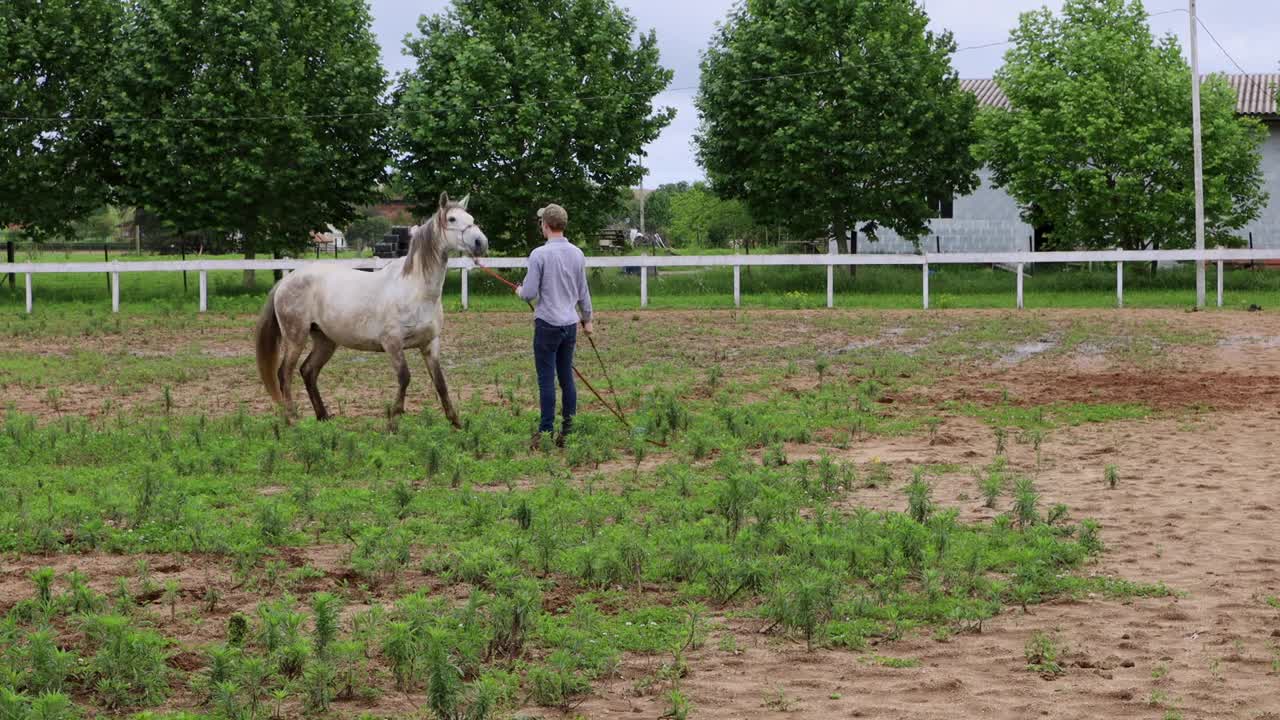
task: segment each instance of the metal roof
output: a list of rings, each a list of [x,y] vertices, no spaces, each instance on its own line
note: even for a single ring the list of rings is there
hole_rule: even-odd
[[[1244,115],[1276,117],[1280,115],[1280,108],[1277,101],[1277,88],[1280,88],[1280,74],[1223,74],[1237,96],[1237,113]],[[1009,109],[1009,101],[993,79],[964,79],[960,81],[962,89],[971,92],[976,96],[979,106]]]

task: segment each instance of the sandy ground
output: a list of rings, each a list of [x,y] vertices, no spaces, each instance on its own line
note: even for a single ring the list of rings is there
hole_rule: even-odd
[[[803,645],[761,632],[764,622],[713,615],[706,645],[688,654],[689,674],[680,682],[697,718],[1203,718],[1280,719],[1280,611],[1264,601],[1280,595],[1280,486],[1275,482],[1280,396],[1280,317],[1244,313],[1114,312],[1047,312],[1045,336],[994,362],[968,362],[945,382],[912,390],[896,401],[943,416],[937,444],[924,436],[860,441],[844,451],[825,447],[834,457],[861,462],[876,458],[892,464],[899,479],[920,463],[986,464],[995,445],[990,427],[940,409],[948,399],[992,402],[1006,394],[1014,403],[1136,402],[1158,409],[1151,419],[1062,428],[1045,437],[1038,462],[1031,445],[1009,442],[1011,466],[1036,478],[1044,507],[1065,502],[1074,518],[1098,519],[1108,551],[1087,571],[1168,585],[1180,596],[1124,602],[1096,597],[1007,610],[977,633],[957,635],[941,642],[924,633],[862,653],[805,649]],[[629,323],[660,358],[686,353],[689,363],[723,358],[748,368],[778,363],[779,355],[759,338],[788,327],[790,341],[837,349],[851,343],[903,345],[914,341],[893,330],[902,314],[885,313],[879,326],[846,330],[823,313],[757,313],[751,330],[690,343],[657,338],[655,329],[706,321],[708,313],[654,313],[602,322],[602,344],[620,340]],[[1165,348],[1139,358],[1081,347],[1069,354],[1054,353],[1058,326],[1073,319],[1138,328],[1157,322],[1209,337],[1192,346]],[[247,338],[225,330],[206,333],[202,347],[243,357],[246,363],[174,389],[182,407],[267,409],[251,379]],[[628,656],[618,677],[605,679],[574,713],[586,717],[661,717],[668,707],[663,692],[638,689],[665,658]],[[525,348],[491,340],[495,330],[514,338],[527,318],[514,315],[453,316],[449,350],[455,370],[483,352],[520,353]],[[227,563],[158,557],[150,562],[158,582],[181,576],[192,609],[209,582],[225,588],[225,610],[255,601],[232,587]],[[938,479],[934,500],[972,520],[990,518],[971,475],[961,472]],[[1049,681],[1025,669],[1024,645],[1036,630],[1053,634],[1067,648],[1064,675]],[[372,381],[338,386],[333,392],[345,412],[377,414],[382,402],[367,399],[390,384]],[[136,575],[134,558],[58,558],[59,568],[92,567],[96,585],[110,589],[109,574]],[[49,559],[6,560],[0,579],[0,601],[29,593],[28,572]],[[901,481],[888,488],[854,490],[843,504],[903,509]],[[0,389],[0,401],[49,416],[40,387]],[[340,551],[317,547],[289,564],[311,562],[340,580]],[[101,386],[67,388],[64,401],[91,413],[101,405]],[[87,345],[79,338],[21,341],[49,358]],[[420,698],[386,695],[376,710],[396,714],[422,706]],[[457,386],[464,394],[486,392],[481,371],[461,372]],[[873,654],[919,660],[919,667],[892,669],[870,661]],[[163,352],[175,339],[149,337],[138,349]],[[1118,467],[1119,487],[1108,490],[1102,476],[1108,463]],[[222,392],[215,405],[201,406],[200,391],[215,386]],[[824,447],[789,447],[791,457],[815,456]],[[955,312],[940,317],[1005,317],[1011,314]],[[545,708],[523,708],[524,715],[560,717]],[[737,651],[724,650],[724,635],[733,634]],[[195,625],[184,638],[199,642],[201,630]],[[152,609],[161,618],[169,612],[158,603]],[[424,402],[426,389],[418,385],[417,404]],[[137,403],[156,401],[142,390]],[[354,716],[363,706],[342,708]]]
[[[1177,419],[1084,426],[1054,433],[1043,444],[1038,483],[1046,507],[1059,501],[1071,507],[1073,518],[1095,517],[1101,523],[1108,552],[1088,572],[1167,584],[1185,596],[1124,602],[1094,598],[1009,610],[986,624],[980,634],[957,635],[942,643],[924,635],[873,649],[876,654],[919,660],[918,668],[892,669],[870,663],[868,655],[837,651],[807,652],[802,645],[759,634],[763,621],[727,620],[688,661],[692,672],[681,683],[699,718],[1032,718],[1162,717],[1171,709],[1187,718],[1280,718],[1280,678],[1271,665],[1280,655],[1280,612],[1263,601],[1280,593],[1280,537],[1275,524],[1280,492],[1275,483],[1275,408],[1208,414],[1191,426]],[[926,438],[870,442],[843,455],[863,462],[875,457],[899,467],[915,462],[971,464],[973,448],[987,456],[993,443],[987,427],[952,419],[942,430],[965,441],[945,446],[929,446]],[[656,659],[638,658],[578,711],[589,717],[659,717],[667,708],[663,697],[635,693],[636,681],[655,671]],[[1067,649],[1065,675],[1050,681],[1025,670],[1024,646],[1034,631],[1052,633]],[[991,518],[971,477],[959,473],[939,480],[934,497],[942,506],[960,508],[965,519]],[[890,487],[855,491],[845,503],[904,510],[900,482]],[[1029,446],[1012,445],[1012,464],[1033,473],[1036,460]],[[1106,489],[1102,468],[1115,462],[1121,475],[1117,489]],[[721,634],[733,633],[739,655],[721,650]]]

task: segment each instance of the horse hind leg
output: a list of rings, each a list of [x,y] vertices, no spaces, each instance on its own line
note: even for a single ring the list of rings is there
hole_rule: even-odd
[[[312,350],[302,365],[300,372],[313,409],[318,420],[325,421],[332,417],[326,409],[318,388],[318,375],[327,362],[331,359],[337,348],[337,344],[320,330],[312,330],[311,334],[312,344]]]
[[[458,413],[451,400],[446,381],[440,361],[440,343],[438,338],[421,350],[435,388],[446,416],[455,428],[462,428]]]
[[[285,404],[286,418],[291,420],[297,417],[297,409],[292,390],[292,380],[306,345],[307,334],[305,329],[301,329],[284,325],[282,329],[284,344],[283,361],[279,369],[279,377],[281,390]]]

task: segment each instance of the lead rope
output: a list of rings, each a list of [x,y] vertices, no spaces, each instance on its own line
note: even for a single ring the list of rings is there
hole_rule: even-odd
[[[605,364],[591,334],[586,335],[609,385],[610,392],[614,399],[616,406],[610,404],[594,387],[579,370],[576,365],[572,366],[574,374],[591,392],[629,431],[634,433],[634,429],[623,413]],[[472,258],[473,263],[480,269],[507,286],[514,291],[518,285],[508,280],[492,269],[480,263],[478,259]],[[666,448],[666,444],[647,438],[642,438],[648,443],[657,447]],[[533,302],[525,300],[531,311],[535,310]]]

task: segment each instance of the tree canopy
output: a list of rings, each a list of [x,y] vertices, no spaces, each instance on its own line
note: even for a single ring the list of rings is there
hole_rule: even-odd
[[[995,181],[1026,207],[1027,221],[1049,227],[1044,248],[1186,248],[1194,243],[1194,202],[1190,70],[1174,37],[1153,38],[1141,0],[1067,0],[1059,16],[1044,9],[1023,14],[996,80],[1009,100],[1010,109],[983,110],[978,121],[981,139],[975,153],[992,167]],[[1207,245],[1232,244],[1232,233],[1256,217],[1266,200],[1258,150],[1266,131],[1256,120],[1236,116],[1236,95],[1222,76],[1210,76],[1201,86],[1201,105]]]
[[[741,238],[756,226],[743,201],[720,199],[705,183],[697,182],[684,191],[671,194],[670,205],[671,220],[669,230],[672,239],[696,245],[720,245],[728,241]]]
[[[441,191],[472,195],[472,210],[498,249],[519,251],[538,240],[535,209],[553,201],[568,208],[571,236],[593,233],[619,209],[622,191],[640,182],[642,149],[672,120],[674,110],[653,108],[654,97],[668,86],[673,73],[661,66],[654,33],[637,33],[634,20],[611,0],[513,0],[499,4],[482,0],[456,0],[446,13],[420,19],[418,36],[407,40],[407,49],[417,65],[400,79],[396,92],[400,180],[413,200],[427,209]]]
[[[20,224],[31,237],[62,233],[106,203],[110,195],[111,163],[106,141],[109,126],[98,121],[104,113],[115,38],[122,14],[122,4],[113,0],[0,0],[0,67],[5,75],[0,82],[0,227]]]
[[[971,153],[976,101],[962,89],[949,60],[956,46],[950,34],[929,32],[924,11],[913,0],[752,0],[737,7],[714,38],[703,59],[701,85],[697,100],[702,125],[694,143],[713,186],[726,197],[744,200],[758,220],[787,224],[804,216],[810,226],[830,226],[837,238],[855,220],[873,239],[876,227],[888,227],[909,238],[923,236],[934,213],[928,198],[969,192],[977,185],[976,162]]]
[[[298,248],[308,243],[309,231],[347,224],[362,203],[372,200],[389,159],[386,137],[387,115],[381,99],[387,84],[364,0],[278,0],[269,3],[252,0],[134,0],[121,40],[112,110],[117,117],[138,117],[144,121],[115,123],[112,144],[122,175],[121,194],[126,201],[155,211],[180,230],[213,230],[240,234],[246,257],[261,251]]]

